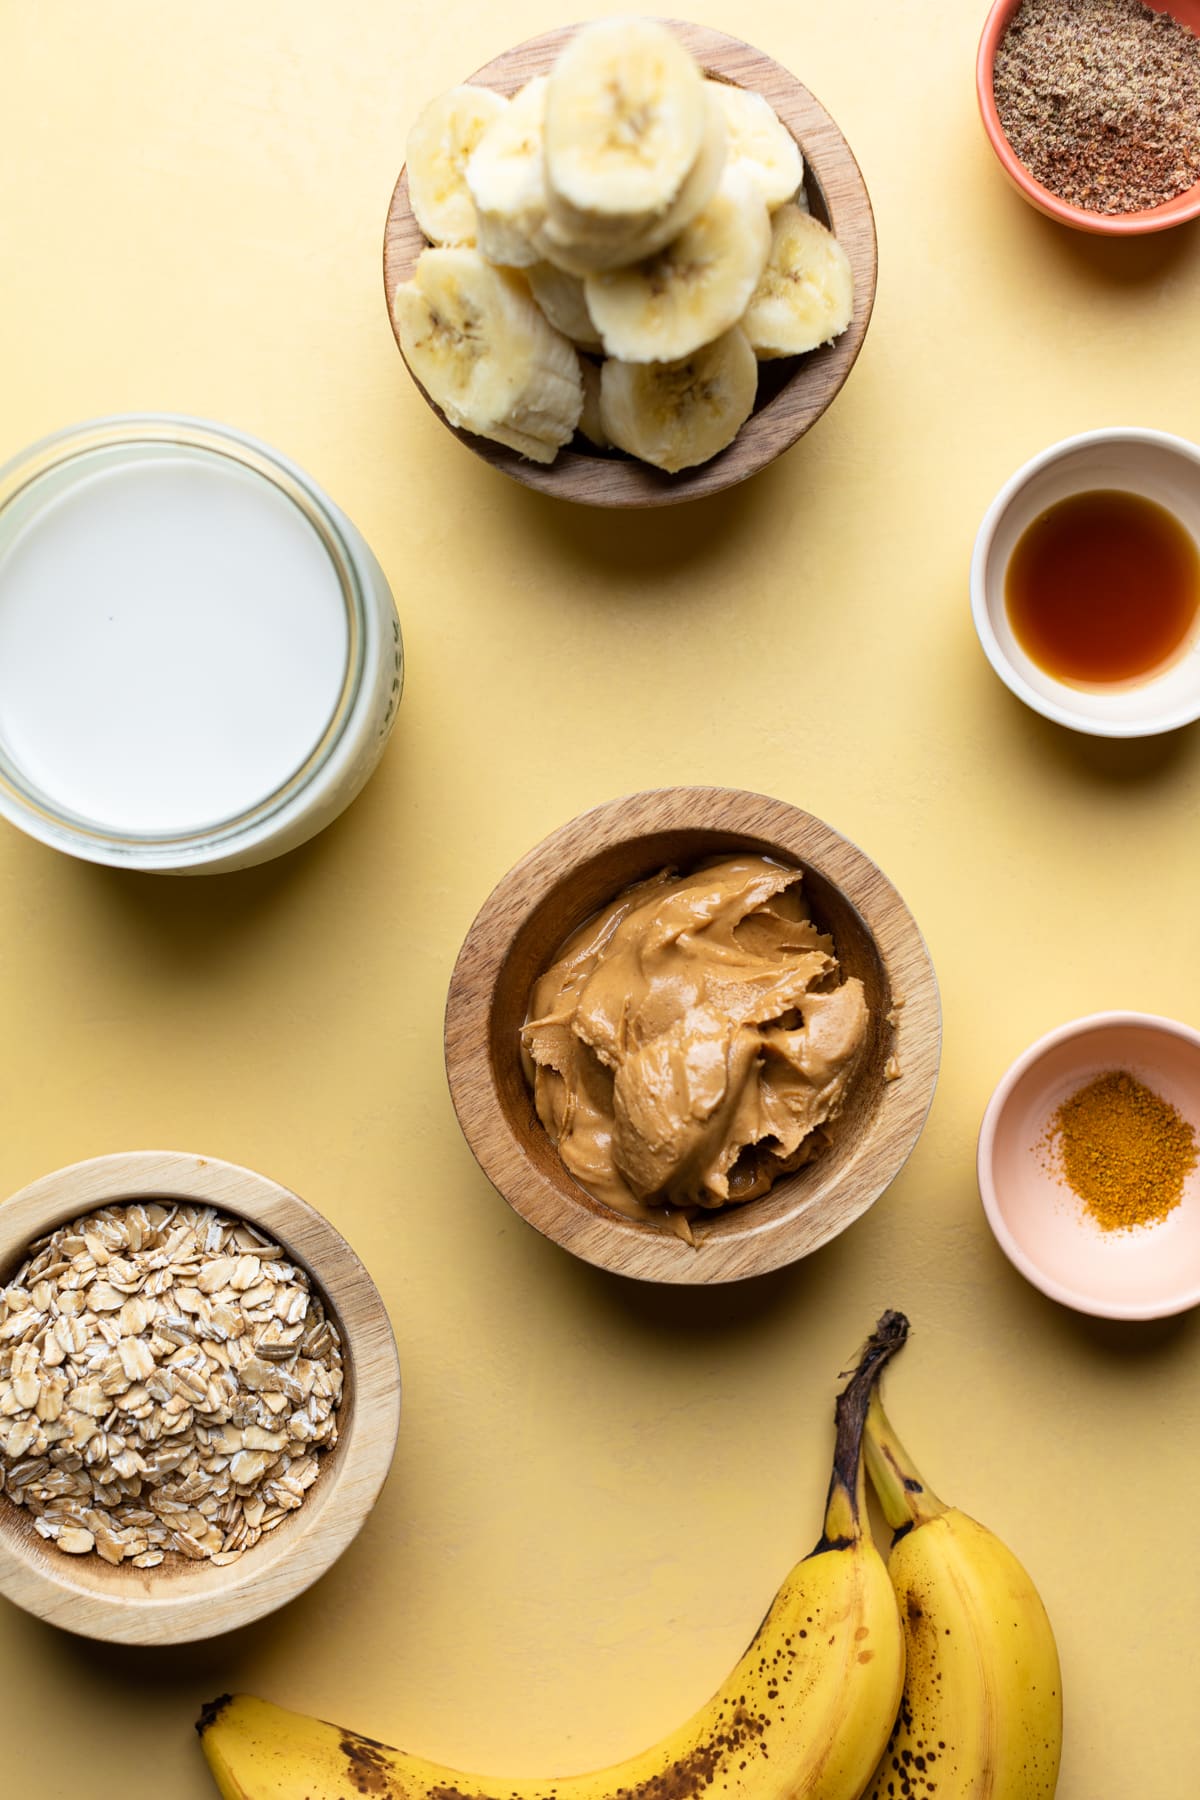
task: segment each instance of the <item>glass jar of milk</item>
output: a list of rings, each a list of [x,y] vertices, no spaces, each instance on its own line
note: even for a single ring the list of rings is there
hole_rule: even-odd
[[[275,857],[315,835],[350,803],[374,770],[393,725],[404,679],[400,627],[386,578],[358,530],[299,468],[270,448],[229,428],[186,417],[155,415],[96,420],[46,439],[0,470],[0,815],[47,844],[87,860],[146,870],[207,872],[244,867]]]

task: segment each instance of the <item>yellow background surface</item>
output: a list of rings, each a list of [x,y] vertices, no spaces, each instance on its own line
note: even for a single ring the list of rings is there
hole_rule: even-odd
[[[570,16],[535,0],[337,0],[6,2],[0,63],[0,456],[77,419],[127,409],[191,410],[260,434],[304,465],[360,525],[393,582],[408,649],[408,689],[386,760],[359,803],[317,842],[276,865],[238,876],[175,883],[87,867],[0,830],[1,1192],[75,1159],[120,1148],[183,1147],[247,1163],[293,1186],[341,1227],[373,1271],[393,1316],[406,1382],[399,1457],[376,1515],[335,1571],[282,1615],[216,1643],[159,1654],[74,1641],[5,1607],[0,1618],[0,1789],[6,1795],[201,1800],[211,1791],[190,1727],[200,1700],[240,1687],[468,1768],[569,1771],[641,1748],[707,1696],[744,1646],[785,1568],[815,1540],[826,1481],[835,1379],[885,1304],[909,1311],[915,1334],[888,1387],[895,1421],[938,1489],[999,1530],[1035,1574],[1059,1635],[1068,1704],[1062,1800],[1177,1800],[1194,1789],[1197,1751],[1197,1320],[1127,1330],[1086,1321],[1043,1301],[1004,1261],[983,1223],[972,1167],[976,1125],[995,1080],[1031,1038],[1078,1013],[1128,1005],[1199,1022],[1200,736],[1114,746],[1069,736],[1021,709],[989,672],[969,624],[966,566],[978,518],[1015,465],[1060,435],[1114,422],[1200,433],[1198,231],[1111,246],[1051,227],[1008,190],[981,137],[972,90],[982,0],[744,0],[691,15],[753,41],[794,70],[830,108],[858,154],[877,209],[881,268],[876,318],[851,383],[811,437],[745,488],[688,509],[625,517],[566,508],[507,483],[444,433],[408,380],[389,332],[378,266],[385,208],[418,107],[505,47]],[[929,1126],[907,1170],[867,1218],[800,1268],[724,1291],[655,1291],[585,1269],[516,1220],[474,1167],[445,1094],[440,1037],[444,990],[461,937],[496,878],[551,828],[619,792],[678,781],[741,784],[799,802],[859,842],[899,885],[927,936],[944,991],[944,1072]]]

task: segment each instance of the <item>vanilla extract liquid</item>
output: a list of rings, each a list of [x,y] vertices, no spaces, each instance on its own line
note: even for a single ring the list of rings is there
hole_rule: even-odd
[[[1137,494],[1116,490],[1097,490],[1073,495],[1046,509],[1023,533],[1009,561],[1006,576],[1006,605],[1011,628],[1024,651],[1044,672],[1065,683],[1089,687],[1124,686],[1158,673],[1186,648],[1194,634],[1200,602],[1200,553],[1191,534],[1169,510]]]

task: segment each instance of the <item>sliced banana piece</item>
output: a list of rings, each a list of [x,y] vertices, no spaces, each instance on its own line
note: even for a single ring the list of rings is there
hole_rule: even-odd
[[[704,95],[705,127],[698,155],[675,200],[659,221],[642,235],[638,245],[638,260],[655,254],[691,223],[713,198],[726,165],[729,139],[726,122],[718,102],[708,94],[706,82]]]
[[[583,280],[546,262],[539,262],[524,271],[534,298],[551,325],[583,350],[599,351],[602,347],[600,338],[587,307]]]
[[[523,268],[539,260],[532,239],[545,223],[546,196],[543,166],[543,127],[548,77],[532,79],[489,126],[466,165],[466,180],[477,214],[477,246],[494,263]]]
[[[744,170],[726,170],[711,201],[681,233],[655,255],[631,267],[587,277],[584,285],[587,304],[608,355],[626,362],[676,361],[720,336],[740,319],[766,265],[772,239],[770,218],[755,178]]]
[[[798,144],[766,99],[756,92],[709,79],[705,87],[722,111],[729,138],[729,166],[743,166],[759,179],[766,205],[771,212],[795,196],[803,180],[803,160]]]
[[[737,326],[682,360],[667,364],[627,363],[609,359],[601,367],[601,426],[613,445],[671,474],[706,461],[730,444],[753,408],[757,384],[757,361],[743,332]]]
[[[438,248],[422,252],[411,280],[398,288],[392,304],[403,354],[415,378],[452,425],[507,445],[536,462],[549,463],[577,429],[583,398],[579,359],[572,345],[546,321],[519,274],[492,266],[474,248]]]
[[[804,353],[836,339],[850,324],[853,312],[853,274],[844,248],[821,222],[792,203],[777,210],[772,221],[772,242],[767,266],[743,317],[743,327],[758,358],[765,360]]]
[[[612,238],[596,235],[593,231],[573,232],[549,217],[535,239],[545,259],[566,272],[580,276],[630,265],[656,253],[680,233],[713,198],[726,161],[727,135],[724,113],[718,100],[707,92],[709,84],[705,84],[705,129],[699,153],[674,202],[660,218],[635,236],[624,234]]]
[[[562,51],[550,77],[545,116],[545,160],[549,221],[572,240],[594,239],[611,246],[635,238],[652,228],[675,202],[699,154],[706,124],[704,81],[694,60],[667,27],[648,19],[613,18],[584,26]]]
[[[602,370],[601,365],[585,357],[580,359],[583,385],[583,404],[578,430],[594,447],[601,449],[613,448],[605,430],[602,418],[601,392]]]
[[[419,115],[407,137],[406,160],[410,204],[423,234],[438,245],[473,244],[476,240],[476,212],[465,178],[466,166],[490,125],[508,109],[508,99],[488,89],[463,84],[434,99]]]

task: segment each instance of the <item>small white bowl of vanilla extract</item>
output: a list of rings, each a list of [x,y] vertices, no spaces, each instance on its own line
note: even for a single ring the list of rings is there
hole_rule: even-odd
[[[972,611],[979,640],[996,673],[1022,702],[1063,726],[1100,737],[1139,737],[1171,731],[1200,718],[1200,447],[1182,438],[1147,429],[1114,428],[1078,435],[1050,447],[1018,470],[997,495],[978,530],[971,570]]]

